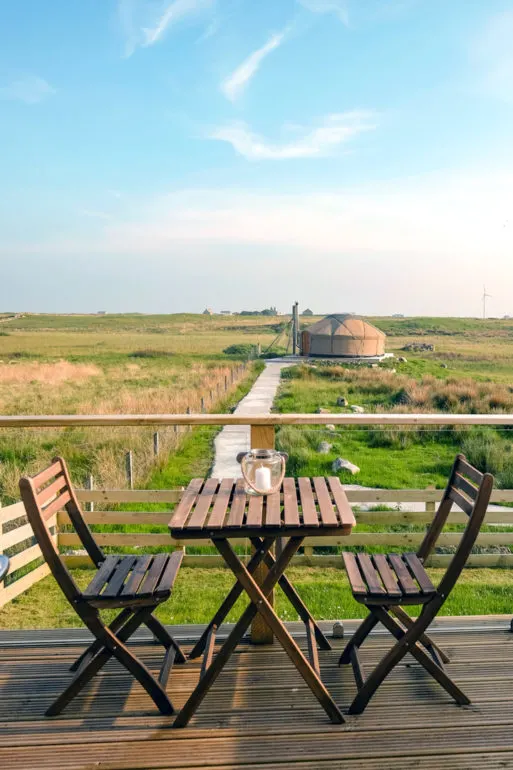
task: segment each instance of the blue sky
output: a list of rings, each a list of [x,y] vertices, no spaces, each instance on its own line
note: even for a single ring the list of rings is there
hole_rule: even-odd
[[[319,312],[478,314],[483,283],[488,287],[490,315],[513,313],[513,0],[134,0],[22,0],[0,3],[0,308],[47,312],[118,311],[174,312],[276,305],[285,311],[295,299]]]

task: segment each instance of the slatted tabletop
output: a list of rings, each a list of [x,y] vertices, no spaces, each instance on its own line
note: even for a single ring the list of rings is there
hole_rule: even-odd
[[[303,536],[340,534],[349,535],[356,522],[344,490],[338,477],[299,478],[285,478],[280,491],[270,495],[259,496],[246,494],[244,480],[195,478],[189,484],[169,523],[171,534],[174,538],[252,537],[264,535]]]

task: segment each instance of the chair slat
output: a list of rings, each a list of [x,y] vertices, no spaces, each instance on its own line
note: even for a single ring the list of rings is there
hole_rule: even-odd
[[[391,596],[399,597],[403,594],[398,585],[396,577],[389,565],[385,554],[374,554],[372,558],[374,564],[380,575],[382,581],[387,593]]]
[[[322,526],[330,526],[334,527],[338,526],[338,520],[331,500],[331,496],[324,477],[314,477],[313,481],[318,503],[319,505],[320,517]]]
[[[472,513],[474,508],[473,503],[463,496],[459,490],[452,486],[448,495],[451,500],[463,510],[469,517]]]
[[[302,511],[303,522],[305,526],[319,527],[319,523],[317,511],[310,480],[309,478],[301,477],[298,481]]]
[[[356,524],[354,515],[340,481],[339,477],[329,477],[328,481],[335,503],[338,515],[342,524],[342,525],[353,528]]]
[[[475,486],[471,483],[464,477],[457,473],[455,476],[453,484],[454,487],[460,490],[473,501],[476,500],[479,488]]]
[[[261,496],[250,495],[249,500],[248,511],[246,521],[246,526],[259,527],[262,525],[263,504],[263,497]]]
[[[66,490],[64,493],[51,502],[42,512],[44,519],[47,521],[57,512],[64,508],[67,503],[70,502],[71,498],[70,492]]]
[[[369,593],[367,587],[362,577],[355,555],[350,552],[343,552],[342,557],[343,555],[344,564],[351,587],[352,592],[356,595],[361,595],[365,596]]]
[[[59,493],[61,489],[65,488],[67,483],[65,477],[61,474],[49,485],[39,492],[37,496],[37,501],[40,506],[44,506],[45,504]]]
[[[210,528],[218,528],[223,526],[230,499],[234,485],[234,479],[222,479],[209,519],[206,525]]]
[[[403,561],[401,555],[397,554],[391,554],[387,556],[391,565],[397,576],[399,584],[403,592],[407,595],[419,594],[419,589],[413,580],[408,570],[406,565]]]
[[[121,558],[119,555],[108,555],[87,587],[84,593],[84,597],[97,597],[101,592],[102,587],[107,583]]]
[[[281,508],[280,493],[279,491],[271,495],[267,495],[265,499],[266,501],[266,507],[265,526],[274,527],[279,527],[281,523]]]
[[[132,569],[137,559],[137,556],[125,556],[120,561],[102,593],[102,598],[113,598],[118,596],[124,585],[125,581]]]
[[[188,524],[190,528],[196,527],[201,529],[205,522],[212,503],[213,498],[220,482],[216,479],[210,478],[205,483],[201,491],[197,497],[195,507],[191,514]]]
[[[283,482],[284,521],[285,525],[290,526],[299,525],[300,522],[295,481],[293,478],[285,478]]]
[[[51,465],[33,477],[32,476],[32,481],[35,489],[37,490],[50,480],[62,472],[62,466],[60,461],[56,461]]]
[[[243,523],[247,500],[247,495],[245,491],[245,483],[244,479],[238,479],[236,483],[228,520],[227,526],[232,527],[241,527]]]
[[[140,586],[137,594],[138,598],[152,596],[166,566],[169,558],[169,554],[157,554],[154,559],[149,571],[144,580]]]
[[[420,586],[421,589],[424,594],[432,594],[436,593],[436,590],[427,574],[423,565],[418,558],[416,554],[412,553],[405,553],[403,557]]]
[[[136,594],[138,589],[148,570],[152,560],[152,555],[145,555],[138,558],[132,569],[131,573],[124,585],[121,592],[121,596]]]
[[[365,580],[368,586],[369,594],[376,595],[383,595],[385,591],[379,578],[379,574],[372,563],[370,556],[365,553],[359,553],[357,556],[357,562]]]
[[[480,485],[483,479],[483,474],[473,466],[469,464],[465,458],[460,457],[456,468],[457,472],[468,477],[469,478],[478,485]]]
[[[170,521],[170,527],[180,528],[184,526],[195,503],[197,496],[201,490],[204,481],[201,477],[192,479],[184,493]]]
[[[173,586],[181,564],[183,557],[183,552],[179,551],[176,551],[171,554],[159,581],[156,591],[159,593],[166,593],[170,591]]]

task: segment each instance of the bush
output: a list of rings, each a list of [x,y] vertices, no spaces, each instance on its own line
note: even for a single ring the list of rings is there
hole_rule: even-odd
[[[242,357],[251,358],[257,356],[257,346],[253,344],[249,343],[243,343],[241,344],[234,344],[229,346],[223,350],[223,354]]]
[[[503,471],[505,458],[505,448],[495,430],[483,428],[474,430],[466,434],[462,442],[462,451],[465,455],[470,463],[476,467],[482,472],[487,472],[497,475]]]
[[[165,351],[150,349],[143,349],[134,351],[128,354],[130,358],[151,358],[170,357],[175,354],[169,351]]]

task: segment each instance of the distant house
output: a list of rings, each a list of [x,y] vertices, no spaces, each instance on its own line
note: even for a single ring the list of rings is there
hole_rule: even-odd
[[[97,315],[106,315],[106,312],[108,311],[97,311]]]
[[[219,314],[227,316],[232,315],[232,311],[227,310],[223,310],[219,312],[221,313]]]
[[[398,313],[392,315],[393,318],[404,318],[404,314]]]
[[[202,314],[205,315],[213,315],[213,310],[209,308],[206,308],[203,312]]]
[[[312,316],[314,315],[312,310],[309,308],[308,308],[304,310],[302,314],[304,316]]]

